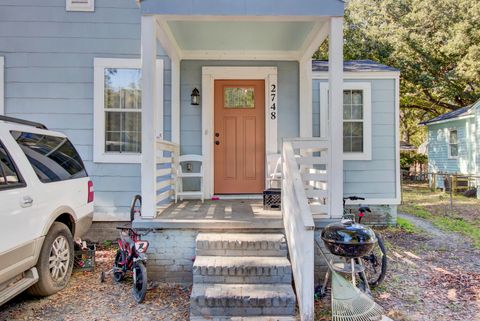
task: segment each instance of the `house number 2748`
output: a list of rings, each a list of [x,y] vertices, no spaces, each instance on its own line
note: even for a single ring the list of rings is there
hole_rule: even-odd
[[[277,88],[276,84],[272,84],[270,90],[271,101],[270,110],[271,110],[270,115],[271,120],[275,120],[277,117],[277,109],[276,102]]]

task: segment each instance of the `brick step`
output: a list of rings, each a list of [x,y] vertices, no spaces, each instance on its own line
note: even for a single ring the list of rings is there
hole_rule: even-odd
[[[291,285],[281,284],[202,284],[194,283],[190,300],[191,316],[213,317],[224,316],[228,317],[233,316],[249,317],[258,316],[294,316],[296,299]]]
[[[244,233],[199,233],[196,239],[196,256],[213,256],[217,255],[224,256],[282,256],[286,257],[287,253],[287,245],[283,234],[266,234]]]
[[[292,271],[290,261],[285,257],[261,257],[255,256],[251,257],[243,256],[236,257],[220,256],[197,256],[193,266],[193,281],[196,283],[226,283],[230,284],[234,283],[241,284],[247,283],[254,284],[291,284],[292,280]]]
[[[194,316],[190,318],[190,321],[296,321],[297,319],[293,316],[255,316],[251,317],[233,316],[222,316],[210,317]]]

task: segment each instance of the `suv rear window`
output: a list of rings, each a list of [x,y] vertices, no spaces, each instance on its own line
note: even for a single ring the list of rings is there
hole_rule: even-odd
[[[37,175],[40,180],[45,183],[54,182],[85,177],[87,176],[87,172],[79,155],[72,144],[67,138],[54,136],[30,133],[26,132],[12,131],[12,135],[22,149]]]
[[[25,186],[22,181],[21,177],[18,173],[16,168],[8,153],[0,141],[0,190],[3,189],[19,187]]]

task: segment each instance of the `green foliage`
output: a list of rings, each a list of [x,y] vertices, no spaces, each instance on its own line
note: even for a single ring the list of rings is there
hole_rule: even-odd
[[[400,154],[400,167],[403,169],[409,169],[411,165],[412,166],[416,164],[427,164],[428,162],[428,158],[426,155],[417,153],[413,151],[401,151]]]
[[[359,59],[369,59],[401,69],[401,92],[402,123],[408,118],[408,123],[402,126],[403,139],[409,142],[412,137],[416,144],[423,139],[424,133],[415,129],[420,121],[428,119],[448,111],[471,104],[480,97],[480,29],[477,24],[480,19],[480,0],[350,0],[347,6],[345,18],[345,37],[344,54],[346,60]],[[323,44],[313,58],[328,59],[328,44]],[[406,111],[413,108],[414,112]]]
[[[418,233],[419,231],[419,229],[413,224],[408,220],[400,217],[398,217],[397,220],[397,226],[403,230],[408,233]]]

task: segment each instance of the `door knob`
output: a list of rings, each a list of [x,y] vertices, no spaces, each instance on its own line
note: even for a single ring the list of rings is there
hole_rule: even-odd
[[[215,137],[219,137],[221,135],[218,133],[219,132],[215,133]]]
[[[215,144],[218,145],[221,143],[219,141],[215,141]]]

